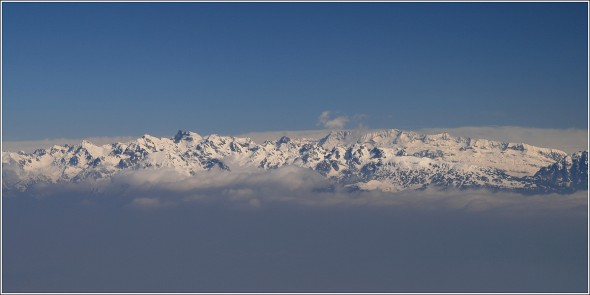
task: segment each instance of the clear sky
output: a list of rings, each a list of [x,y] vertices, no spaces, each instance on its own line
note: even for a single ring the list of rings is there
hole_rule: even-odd
[[[364,114],[363,123],[372,128],[396,128],[405,129],[471,126],[516,126],[546,128],[587,128],[587,3],[2,3],[3,70],[2,125],[4,140],[152,134],[171,137],[178,128],[205,133],[235,134],[254,131],[318,129],[318,118],[323,111],[352,118],[347,127],[355,127],[354,115]]]

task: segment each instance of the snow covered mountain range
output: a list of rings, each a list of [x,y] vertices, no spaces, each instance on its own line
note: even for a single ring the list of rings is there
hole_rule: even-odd
[[[193,132],[180,131],[172,138],[159,138],[147,135],[127,143],[116,143],[99,146],[85,140],[76,145],[54,146],[48,149],[38,149],[32,153],[18,152],[2,152],[2,191],[25,191],[31,186],[37,184],[107,181],[122,171],[152,169],[172,169],[184,175],[196,177],[211,170],[234,171],[273,169],[290,165],[312,169],[335,183],[353,190],[369,190],[398,191],[431,187],[480,188],[536,193],[551,192],[567,193],[588,188],[588,159],[587,150],[569,155],[560,150],[537,147],[520,143],[511,143],[451,136],[446,133],[427,135],[391,129],[366,132],[344,131],[333,131],[320,139],[292,138],[284,137],[258,144],[247,138],[215,135],[203,136]]]

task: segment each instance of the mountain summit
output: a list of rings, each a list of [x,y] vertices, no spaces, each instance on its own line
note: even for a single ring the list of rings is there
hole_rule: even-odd
[[[215,169],[230,173],[234,170],[263,169],[267,170],[287,166],[297,166],[313,170],[335,183],[353,190],[369,190],[398,191],[431,187],[480,188],[526,192],[556,192],[565,193],[586,189],[588,184],[588,157],[586,151],[569,155],[560,150],[536,147],[522,143],[512,143],[452,136],[446,133],[429,135],[392,129],[366,132],[344,131],[334,131],[319,140],[290,138],[286,136],[259,144],[248,138],[215,135],[202,136],[194,132],[180,131],[172,138],[160,138],[148,135],[126,143],[115,143],[99,146],[83,140],[79,145],[54,146],[48,149],[39,149],[31,153],[2,152],[3,190],[26,191],[31,185],[57,183],[107,180],[124,171],[169,169],[198,178],[200,174]]]

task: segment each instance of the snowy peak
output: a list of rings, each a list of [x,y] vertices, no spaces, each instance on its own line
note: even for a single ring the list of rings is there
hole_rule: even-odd
[[[276,142],[276,144],[280,146],[282,144],[286,144],[290,142],[291,140],[290,138],[286,136],[283,136],[279,138]]]
[[[403,131],[395,129],[391,129],[389,130],[379,130],[372,132],[370,132],[361,137],[361,142],[374,144],[380,146],[392,144],[397,145],[401,145],[409,143],[418,140],[422,141],[426,135],[419,134],[414,132]]]
[[[350,131],[331,131],[328,135],[324,137],[319,140],[319,145],[327,149],[330,149],[337,145],[348,144],[357,141],[358,137],[354,132]]]
[[[202,138],[198,133],[187,131],[179,130],[175,136],[174,137],[174,143],[178,143],[182,141],[194,142],[198,142],[202,140]]]

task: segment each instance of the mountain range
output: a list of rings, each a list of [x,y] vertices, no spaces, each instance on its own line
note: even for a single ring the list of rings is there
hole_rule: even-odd
[[[26,191],[32,186],[38,184],[91,182],[108,180],[125,171],[170,169],[187,176],[195,177],[212,170],[219,170],[228,172],[270,170],[288,166],[308,168],[322,175],[336,185],[341,185],[351,190],[378,190],[394,192],[406,190],[419,190],[431,187],[444,188],[504,190],[525,193],[569,193],[579,190],[586,190],[588,186],[588,151],[568,154],[560,150],[533,146],[522,143],[512,143],[464,137],[454,137],[446,133],[430,135],[391,129],[364,132],[343,130],[330,132],[320,139],[280,137],[276,140],[257,143],[248,138],[216,135],[202,136],[194,132],[180,130],[175,136],[162,138],[146,135],[129,142],[108,144],[99,146],[86,141],[73,145],[57,145],[47,149],[38,149],[31,153],[19,152],[2,152],[2,191]]]

